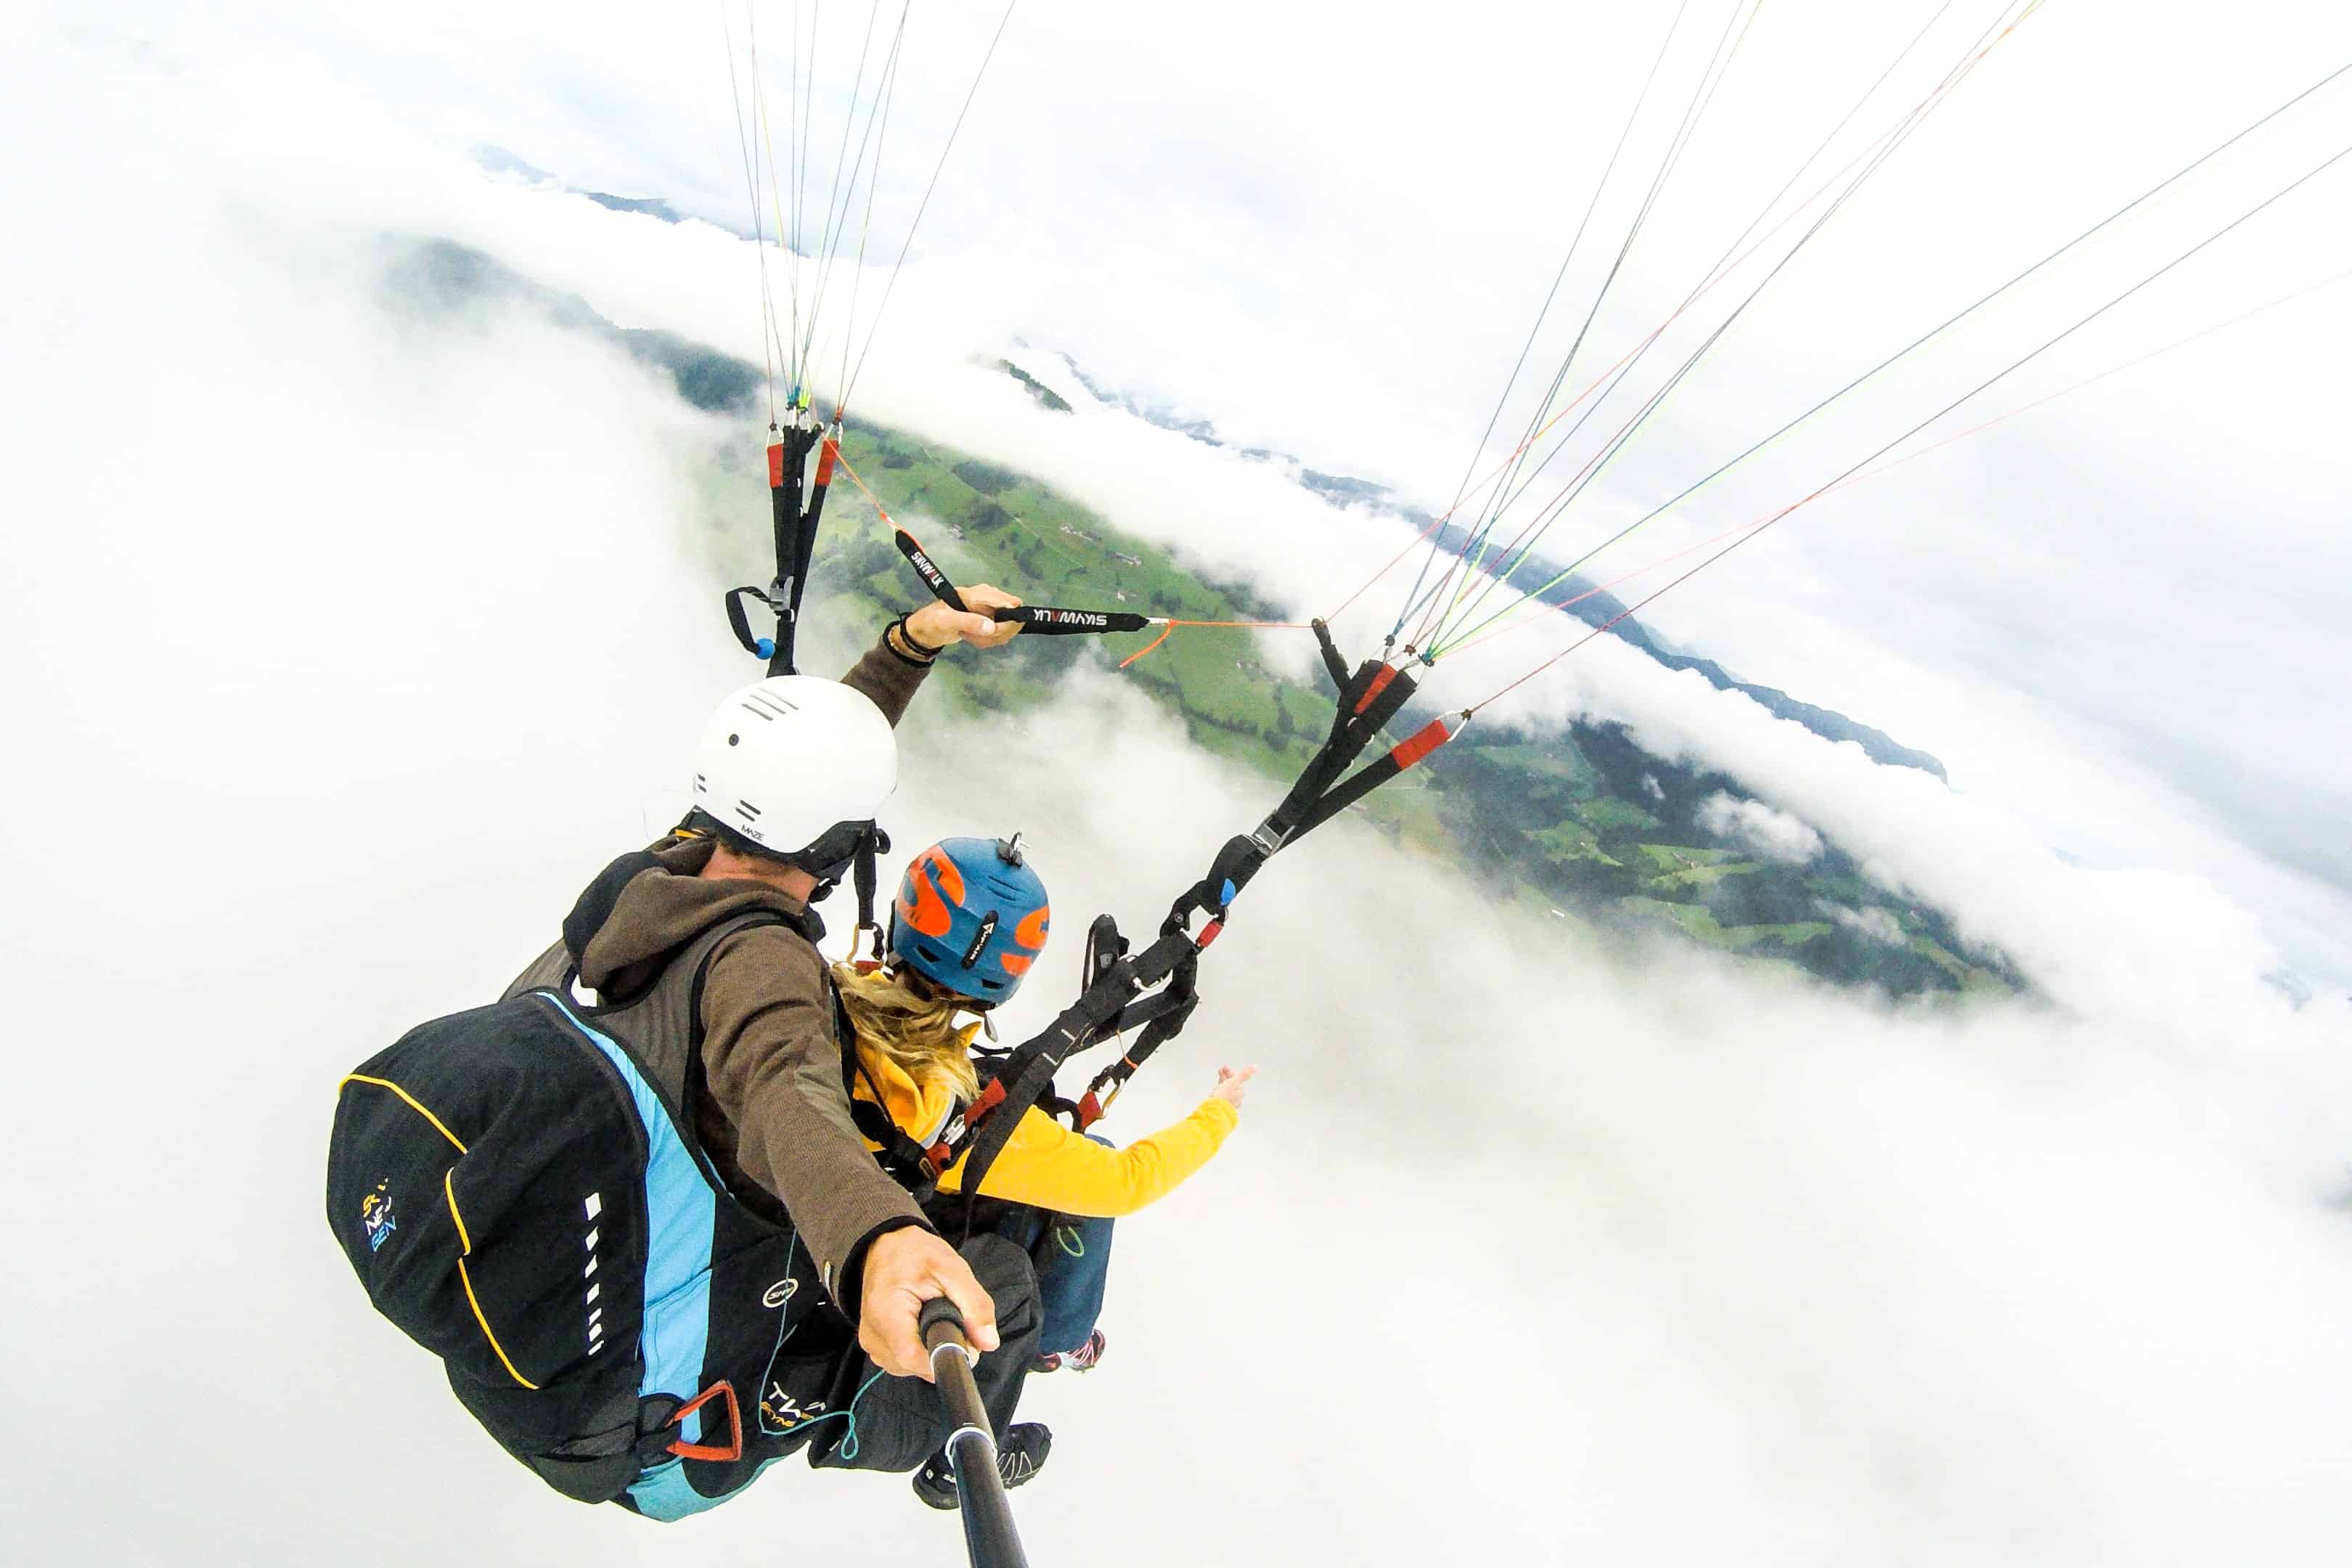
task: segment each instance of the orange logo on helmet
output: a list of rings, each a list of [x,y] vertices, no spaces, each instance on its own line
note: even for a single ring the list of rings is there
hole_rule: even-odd
[[[940,883],[950,885],[956,901],[961,901],[961,879],[946,858],[933,850],[926,852],[910,869],[895,908],[917,933],[942,940],[950,929],[951,916],[948,902],[942,900]],[[935,884],[934,873],[943,873]]]
[[[938,879],[938,886],[950,904],[961,907],[965,902],[966,890],[961,870],[939,846],[932,846],[919,858],[919,864],[929,867]]]
[[[1041,905],[1020,921],[1013,933],[1013,942],[1034,953],[1045,945],[1049,926],[1050,909],[1049,905]]]

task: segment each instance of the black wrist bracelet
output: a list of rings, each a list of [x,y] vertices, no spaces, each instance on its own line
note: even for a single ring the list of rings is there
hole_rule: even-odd
[[[927,662],[937,658],[944,649],[944,645],[934,647],[927,645],[913,637],[908,628],[908,616],[903,613],[887,628],[895,632],[906,649]]]

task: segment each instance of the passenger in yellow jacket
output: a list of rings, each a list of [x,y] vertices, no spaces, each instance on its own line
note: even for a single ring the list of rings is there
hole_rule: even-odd
[[[1043,882],[1027,864],[1017,837],[1010,841],[952,837],[920,852],[908,867],[895,899],[884,965],[835,964],[833,976],[855,1037],[851,1094],[881,1108],[898,1131],[928,1149],[981,1091],[971,1044],[981,1025],[960,1020],[998,1006],[1016,991],[1045,942],[1051,918]],[[1044,1110],[1028,1107],[984,1177],[979,1198],[998,1201],[985,1225],[1025,1248],[1034,1265],[1044,1321],[1031,1372],[1092,1369],[1107,1343],[1097,1327],[1111,1244],[1112,1221],[1157,1201],[1203,1167],[1233,1130],[1254,1068],[1221,1068],[1214,1089],[1187,1118],[1123,1149],[1068,1130]],[[999,1445],[1000,1468],[1009,1486],[1027,1480],[1050,1448],[1050,1432],[1034,1423],[1013,1426]],[[933,1507],[955,1507],[952,1474],[942,1453],[917,1472],[914,1489]],[[943,1194],[961,1193],[965,1157],[960,1155],[937,1183]]]
[[[1216,1088],[1187,1118],[1120,1149],[1073,1131],[1043,1110],[1030,1107],[984,1178],[981,1195],[1069,1216],[1115,1218],[1133,1214],[1168,1194],[1208,1163],[1237,1123],[1239,1107],[1254,1068],[1220,1068]],[[968,1097],[941,1075],[921,1081],[877,1038],[861,1027],[856,1046],[861,1071],[852,1085],[854,1098],[878,1101],[899,1128],[926,1147],[937,1141]],[[904,979],[883,973],[845,981],[846,994],[905,986]],[[959,1157],[939,1181],[941,1193],[960,1193],[966,1155]],[[956,1030],[954,1049],[968,1060],[976,1024]]]

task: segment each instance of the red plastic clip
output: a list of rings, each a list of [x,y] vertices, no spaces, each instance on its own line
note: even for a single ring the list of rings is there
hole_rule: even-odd
[[[1211,945],[1222,932],[1223,926],[1222,920],[1213,921],[1204,926],[1196,942],[1196,951],[1203,951]]]

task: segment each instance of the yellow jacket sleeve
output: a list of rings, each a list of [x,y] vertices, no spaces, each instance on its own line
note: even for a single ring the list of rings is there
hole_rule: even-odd
[[[1027,1109],[1009,1142],[983,1179],[982,1195],[1081,1216],[1116,1217],[1132,1214],[1168,1194],[1208,1163],[1237,1123],[1237,1110],[1224,1100],[1212,1096],[1183,1121],[1123,1148],[1108,1148],[1071,1131],[1037,1108]],[[941,1191],[960,1191],[964,1163],[961,1157],[939,1183]]]

